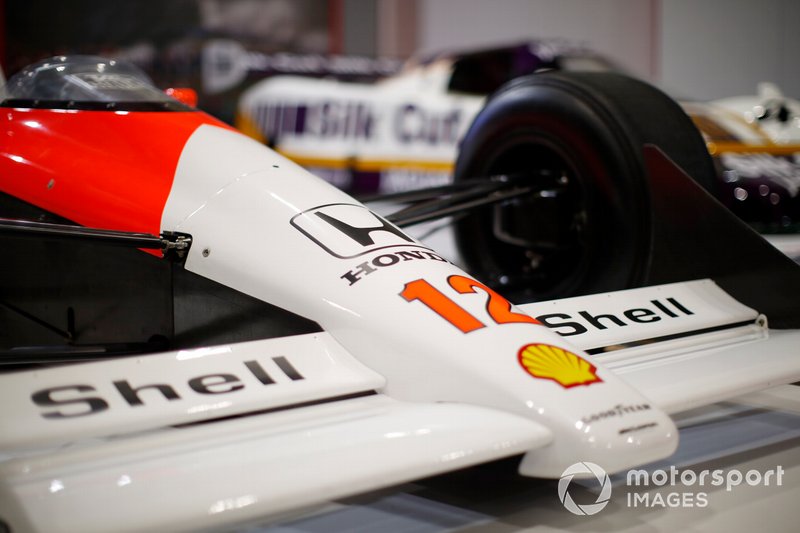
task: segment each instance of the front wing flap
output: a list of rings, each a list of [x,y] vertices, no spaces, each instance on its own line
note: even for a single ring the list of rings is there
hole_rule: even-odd
[[[397,402],[380,394],[295,409],[180,428],[165,429],[125,439],[108,439],[89,445],[70,447],[39,456],[10,460],[0,466],[0,507],[13,531],[85,532],[124,531],[180,531],[240,524],[368,491],[520,453],[546,444],[552,435],[544,427],[517,416],[480,407],[454,404],[417,404]]]
[[[800,330],[778,330],[768,328],[767,318],[731,297],[711,280],[697,280],[520,306],[527,312],[546,322],[636,388],[663,410],[673,413],[712,403],[769,387],[800,381]]]

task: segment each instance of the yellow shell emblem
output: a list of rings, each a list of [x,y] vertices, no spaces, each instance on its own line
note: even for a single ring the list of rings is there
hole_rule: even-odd
[[[554,346],[543,344],[530,344],[521,348],[518,355],[521,366],[533,377],[553,380],[565,388],[581,385],[587,385],[603,381],[596,375],[596,367],[578,355]]]

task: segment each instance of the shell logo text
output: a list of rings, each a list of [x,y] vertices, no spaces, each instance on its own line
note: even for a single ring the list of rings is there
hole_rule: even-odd
[[[581,385],[587,385],[603,381],[596,375],[596,367],[581,357],[575,354],[552,345],[540,344],[529,344],[519,349],[518,358],[521,365],[532,377],[553,380],[563,387],[568,388]]]

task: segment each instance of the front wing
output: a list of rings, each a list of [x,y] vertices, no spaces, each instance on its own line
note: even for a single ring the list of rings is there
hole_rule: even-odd
[[[513,455],[526,454],[519,469],[522,474],[538,459],[536,450],[548,446],[552,436],[547,427],[513,414],[473,405],[401,402],[380,393],[385,380],[348,355],[327,333],[307,335],[17,373],[0,376],[0,400],[4,406],[0,426],[0,510],[13,531],[182,530],[219,527],[283,515],[351,495]],[[661,408],[675,412],[762,388],[800,380],[800,331],[770,331],[763,316],[735,301],[710,281],[703,280],[534,304],[522,307],[615,370]]]

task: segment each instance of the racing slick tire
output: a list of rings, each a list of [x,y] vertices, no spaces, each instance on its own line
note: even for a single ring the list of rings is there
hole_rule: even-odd
[[[715,177],[713,165],[701,134],[678,104],[661,91],[643,82],[617,73],[561,72],[530,75],[510,82],[491,96],[463,139],[454,174],[455,181],[504,176],[518,187],[529,187],[531,192],[469,213],[455,220],[455,240],[465,269],[515,301],[535,301],[636,287],[643,282],[648,266],[651,233],[648,179],[642,152],[644,144],[654,144],[706,189],[713,192]]]

